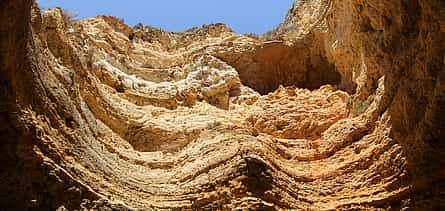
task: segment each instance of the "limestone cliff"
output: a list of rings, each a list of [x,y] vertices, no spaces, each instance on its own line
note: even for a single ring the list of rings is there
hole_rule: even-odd
[[[236,209],[271,210],[289,209],[306,210],[438,210],[445,207],[445,125],[445,3],[438,0],[342,0],[297,0],[282,24],[275,30],[259,38],[236,34],[224,24],[214,24],[175,33],[141,25],[130,27],[116,17],[104,16],[76,21],[70,20],[60,8],[42,12],[32,0],[0,0],[0,107],[1,160],[0,171],[0,208],[11,210],[75,210],[82,209],[105,210],[232,210]]]

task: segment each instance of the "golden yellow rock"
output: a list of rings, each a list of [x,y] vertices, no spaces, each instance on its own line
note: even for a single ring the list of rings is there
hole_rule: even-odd
[[[130,27],[116,17],[104,16],[76,21],[71,20],[58,8],[42,12],[32,1],[0,0],[0,148],[2,164],[0,168],[0,209],[17,210],[344,210],[439,210],[445,206],[445,127],[445,5],[442,1],[410,0],[367,1],[351,0],[297,0],[279,28],[258,38],[237,34],[223,24],[214,24],[175,33],[141,25]]]

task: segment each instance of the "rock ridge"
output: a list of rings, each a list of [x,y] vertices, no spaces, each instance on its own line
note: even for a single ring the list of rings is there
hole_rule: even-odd
[[[283,23],[276,29],[260,37],[237,34],[224,24],[211,24],[181,32],[169,32],[142,25],[131,27],[116,17],[105,16],[73,21],[59,8],[41,11],[35,2],[30,0],[0,0],[0,131],[1,137],[0,208],[14,210],[286,210],[439,210],[445,206],[444,184],[445,120],[445,4],[438,0],[382,0],[297,0],[289,11]]]

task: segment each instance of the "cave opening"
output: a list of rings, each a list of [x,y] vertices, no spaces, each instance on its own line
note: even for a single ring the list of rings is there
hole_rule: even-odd
[[[316,51],[306,46],[301,46],[295,45],[291,46],[287,45],[282,42],[277,41],[266,43],[253,51],[245,52],[240,56],[227,56],[220,58],[235,68],[238,72],[242,83],[263,95],[265,95],[276,90],[280,85],[285,86],[294,86],[311,90],[317,89],[324,85],[329,84],[335,86],[340,84],[341,80],[341,74],[336,70],[335,65],[329,63],[327,59],[321,51]]]

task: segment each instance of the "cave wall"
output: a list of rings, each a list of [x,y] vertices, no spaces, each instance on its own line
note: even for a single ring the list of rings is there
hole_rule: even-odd
[[[332,1],[332,7],[326,17],[327,30],[326,51],[328,57],[344,77],[350,75],[357,86],[354,103],[359,103],[375,93],[379,79],[384,81],[385,96],[387,100],[380,105],[383,110],[387,109],[391,116],[392,134],[395,140],[401,144],[408,159],[408,168],[413,177],[414,185],[418,191],[425,190],[430,194],[438,187],[443,187],[445,146],[445,130],[444,126],[445,118],[445,39],[445,5],[444,1],[406,0],[380,1],[376,0],[347,0],[345,1]],[[444,195],[434,195],[443,199]]]
[[[61,128],[60,113],[64,110],[69,110],[69,102],[62,99],[68,99],[64,93],[60,93],[61,84],[55,83],[54,78],[43,56],[41,43],[37,42],[33,36],[39,36],[32,28],[31,19],[38,19],[40,15],[33,0],[7,0],[0,2],[0,128],[1,135],[0,142],[0,160],[2,164],[0,168],[0,207],[10,210],[53,210],[62,207],[72,210],[82,207],[88,203],[81,199],[93,199],[97,197],[78,183],[68,174],[61,157],[57,152],[54,140],[63,140],[62,135],[51,128]],[[38,29],[40,25],[34,25],[34,29]],[[69,114],[73,111],[64,111]]]
[[[444,147],[443,138],[443,124],[445,116],[443,112],[444,94],[444,86],[445,26],[445,3],[438,1],[407,0],[401,1],[355,1],[333,1],[333,7],[327,16],[328,34],[327,43],[332,43],[327,50],[327,54],[339,70],[345,72],[351,72],[358,86],[356,100],[373,93],[376,88],[377,81],[384,76],[385,82],[386,95],[392,98],[389,107],[392,115],[393,131],[395,138],[405,145],[412,145],[408,154],[416,164],[423,155],[429,154],[429,162],[435,163],[439,161]]]
[[[394,98],[391,104],[390,109],[392,115],[393,131],[394,136],[406,148],[406,152],[409,159],[412,172],[420,178],[424,179],[426,184],[418,184],[422,188],[438,187],[439,180],[443,184],[445,164],[444,158],[445,154],[445,62],[445,1],[420,1],[403,1],[398,5],[403,15],[397,18],[403,22],[394,37],[394,43],[399,43],[391,49],[394,57],[391,61],[392,68],[386,70],[388,87],[395,84]],[[396,13],[390,10],[388,14]],[[406,58],[401,61],[397,58]]]
[[[339,88],[354,94],[350,102],[351,115],[355,115],[354,110],[366,109],[373,101],[379,107],[373,115],[378,116],[388,110],[391,117],[391,136],[402,146],[408,160],[408,168],[413,180],[414,192],[419,193],[426,190],[425,197],[419,197],[419,201],[426,200],[426,204],[418,203],[420,207],[426,208],[443,205],[443,201],[431,203],[434,199],[444,199],[436,190],[443,188],[445,145],[444,141],[445,104],[444,100],[445,90],[444,80],[445,68],[445,2],[438,0],[429,1],[423,0],[393,0],[389,1],[367,0],[298,0],[294,4],[282,25],[266,37],[273,35],[296,44],[303,43],[309,46],[323,46],[322,54],[341,76]],[[378,89],[384,89],[384,95],[376,98]],[[315,40],[306,39],[313,36],[320,38]],[[300,58],[299,54],[294,58]]]
[[[2,156],[0,156],[2,164],[0,168],[1,181],[0,186],[1,190],[0,203],[2,207],[11,207],[11,209],[17,209],[16,204],[11,202],[11,195],[21,202],[27,197],[24,191],[18,191],[29,188],[32,193],[32,183],[31,178],[24,176],[26,172],[33,175],[34,169],[38,168],[30,155],[26,151],[30,149],[26,145],[29,144],[29,138],[24,135],[19,127],[17,122],[19,109],[15,103],[18,99],[26,97],[21,95],[24,88],[22,81],[16,79],[21,76],[23,80],[30,79],[24,74],[30,67],[30,63],[25,59],[27,55],[26,47],[30,33],[29,29],[30,9],[31,2],[25,1],[0,1],[0,8],[0,44],[0,102],[1,106],[0,117],[0,123],[1,139],[0,148]],[[20,147],[19,142],[24,142],[26,144]]]
[[[277,55],[264,55],[261,49],[252,57],[261,60],[275,60],[259,69],[273,69],[277,64],[288,65],[294,71],[299,72],[301,67],[304,74],[295,76],[291,81],[300,80],[309,68],[306,64],[321,64],[315,69],[320,70],[326,69],[333,70],[341,75],[339,87],[346,90],[354,89],[353,104],[358,104],[376,93],[378,89],[384,90],[375,113],[377,117],[387,110],[390,117],[391,135],[397,143],[403,147],[403,152],[408,159],[408,167],[413,187],[410,196],[402,196],[414,199],[414,207],[426,209],[440,208],[443,204],[445,158],[445,67],[445,2],[438,0],[412,0],[372,1],[353,0],[335,1],[319,1],[330,8],[322,18],[326,27],[318,28],[311,32],[317,39],[303,41],[308,45],[319,46],[321,50],[316,50],[314,54],[309,54],[284,46],[270,46],[265,48],[275,48],[289,59],[273,58]],[[76,184],[66,171],[70,171],[59,156],[57,147],[51,143],[67,143],[71,147],[85,147],[90,143],[80,141],[95,139],[84,127],[74,135],[70,133],[60,134],[52,131],[70,131],[61,120],[71,119],[78,126],[86,123],[78,120],[77,114],[76,102],[66,101],[67,95],[76,93],[66,93],[68,85],[44,80],[55,77],[44,63],[39,46],[32,38],[30,21],[32,1],[20,0],[0,1],[0,130],[2,137],[0,148],[1,160],[0,205],[14,210],[33,209],[54,209],[63,205],[69,208],[77,208],[81,206],[81,199],[98,197],[84,189],[82,184]],[[252,85],[262,84],[260,90],[265,92],[280,83],[287,83],[288,77],[279,77],[277,83],[261,84],[271,78],[269,73]],[[32,122],[40,118],[41,123]],[[316,86],[311,83],[305,87]],[[111,169],[119,165],[110,165]],[[47,139],[51,134],[54,139]],[[60,139],[67,137],[65,142]],[[62,89],[55,88],[66,86]],[[392,199],[398,201],[403,199]]]
[[[403,0],[381,1],[348,0],[344,1],[328,0],[303,0],[295,2],[286,19],[277,31],[283,31],[283,40],[294,34],[294,43],[304,43],[310,46],[321,46],[325,49],[322,53],[341,75],[341,83],[339,87],[346,90],[354,89],[353,103],[360,103],[375,94],[379,80],[384,80],[385,95],[383,96],[386,100],[380,105],[382,110],[389,109],[392,115],[393,133],[396,139],[408,147],[409,155],[415,163],[425,159],[434,164],[438,164],[443,150],[443,124],[445,116],[443,112],[445,45],[444,39],[445,23],[445,5],[444,1]],[[327,11],[324,15],[309,19],[310,23],[302,23],[295,17],[310,16],[302,11],[309,8],[317,8],[310,12]],[[321,38],[313,40],[306,38],[312,36]],[[306,30],[308,25],[313,27],[311,31]]]

